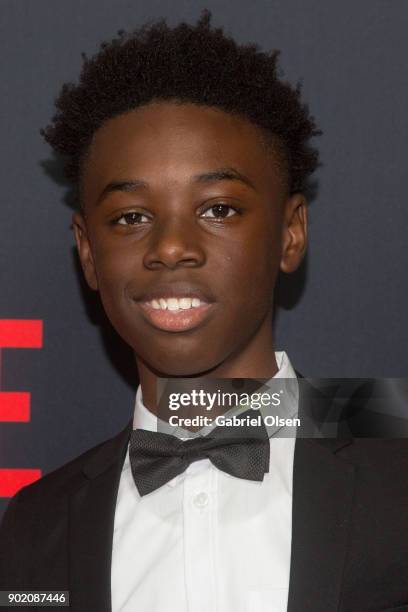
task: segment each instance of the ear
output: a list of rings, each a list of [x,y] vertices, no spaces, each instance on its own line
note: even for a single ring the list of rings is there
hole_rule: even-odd
[[[282,241],[282,252],[280,265],[280,269],[286,273],[292,273],[297,269],[302,261],[306,251],[307,241],[307,201],[301,193],[295,193],[285,202]]]
[[[72,217],[72,225],[83,272],[87,282],[90,288],[96,291],[98,290],[98,285],[94,262],[87,232],[86,222],[82,213],[75,212]]]

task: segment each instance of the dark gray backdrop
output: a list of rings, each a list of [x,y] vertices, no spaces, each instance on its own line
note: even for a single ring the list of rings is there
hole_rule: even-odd
[[[0,45],[1,71],[1,94],[0,319],[39,319],[44,321],[44,347],[40,350],[7,349],[1,352],[0,391],[31,391],[31,423],[0,423],[0,468],[41,468],[45,474],[88,448],[116,433],[128,420],[133,409],[135,378],[129,352],[105,325],[96,300],[81,283],[70,228],[72,210],[64,201],[67,190],[46,171],[51,152],[38,133],[54,113],[53,101],[64,81],[77,79],[81,63],[80,52],[93,53],[101,40],[113,37],[119,28],[132,29],[149,18],[166,17],[171,25],[182,19],[195,22],[203,7],[212,10],[214,25],[223,25],[239,42],[259,42],[264,49],[282,48],[281,65],[289,81],[304,80],[304,95],[325,134],[318,140],[324,165],[318,172],[319,191],[310,208],[310,244],[308,258],[295,283],[283,285],[282,300],[275,327],[276,347],[287,351],[295,367],[309,377],[407,376],[407,208],[405,189],[407,172],[408,4],[405,0],[368,0],[352,1],[314,0],[188,1],[74,0],[1,0]],[[9,500],[0,498],[0,514]]]

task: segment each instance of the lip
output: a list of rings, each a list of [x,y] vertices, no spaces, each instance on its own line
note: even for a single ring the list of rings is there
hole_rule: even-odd
[[[211,312],[214,307],[214,303],[206,303],[202,304],[198,307],[193,307],[189,309],[180,309],[176,311],[154,309],[148,302],[137,302],[144,316],[152,326],[162,331],[175,332],[179,332],[188,331],[197,328],[207,320]],[[164,297],[162,294],[160,297]]]

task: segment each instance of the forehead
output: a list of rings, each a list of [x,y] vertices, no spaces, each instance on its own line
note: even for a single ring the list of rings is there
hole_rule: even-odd
[[[142,178],[151,184],[181,185],[197,172],[210,171],[215,167],[233,167],[247,176],[262,189],[273,187],[282,182],[282,165],[279,154],[270,147],[265,145],[265,135],[262,130],[245,118],[225,112],[216,108],[187,103],[179,104],[172,102],[154,102],[109,120],[95,133],[84,164],[83,179],[83,195],[86,200],[91,199],[111,181],[122,179]]]

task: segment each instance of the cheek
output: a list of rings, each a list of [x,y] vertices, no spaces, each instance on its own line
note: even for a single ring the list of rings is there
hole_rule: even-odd
[[[234,296],[234,302],[239,305],[246,311],[250,308],[256,311],[261,311],[272,302],[274,287],[279,269],[280,259],[280,248],[276,241],[268,236],[261,237],[258,241],[252,242],[242,242],[232,245],[220,263],[217,274],[223,277],[226,296]]]
[[[124,307],[126,300],[126,288],[130,280],[137,277],[137,270],[135,267],[136,262],[128,253],[111,248],[106,244],[96,246],[94,260],[99,292],[101,300],[108,315],[112,312],[120,310]]]

